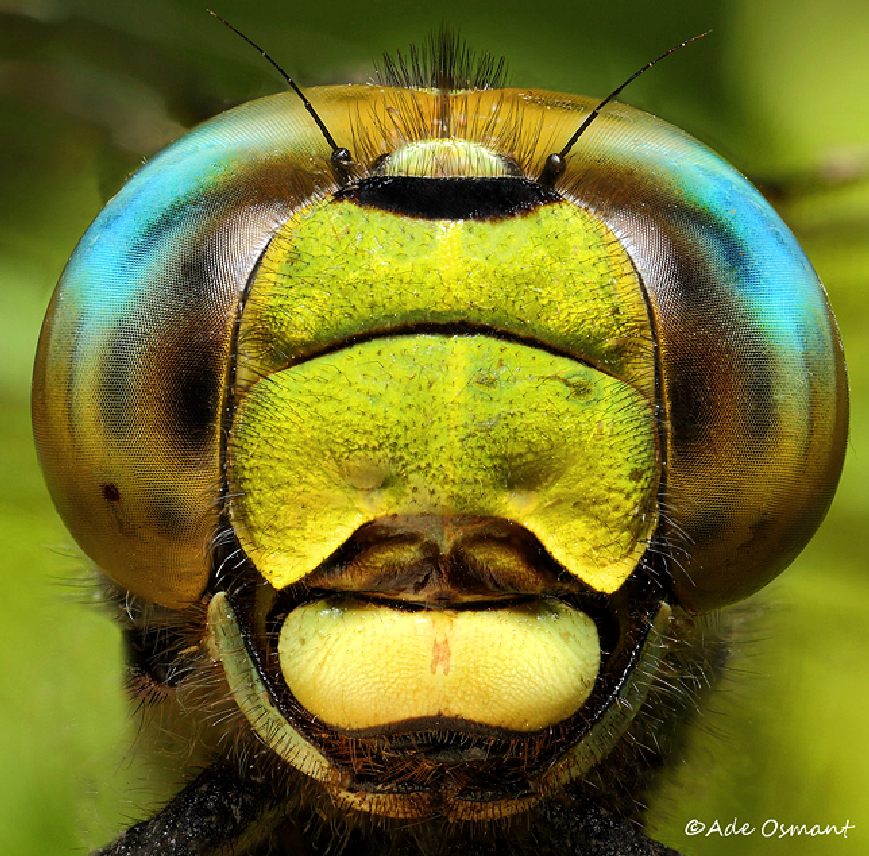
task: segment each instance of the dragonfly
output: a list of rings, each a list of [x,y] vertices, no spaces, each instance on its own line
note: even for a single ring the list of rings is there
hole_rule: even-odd
[[[176,705],[204,737],[205,770],[153,817],[133,827],[102,853],[278,853],[352,846],[355,852],[436,852],[462,847],[537,851],[669,852],[641,831],[642,799],[682,725],[724,666],[728,636],[712,616],[773,580],[812,537],[833,497],[844,455],[848,402],[842,347],[824,290],[792,235],[758,191],[717,155],[679,130],[614,100],[626,83],[604,100],[505,86],[501,59],[472,53],[447,31],[422,49],[386,59],[377,85],[300,88],[283,72],[290,91],[241,105],[188,133],[141,169],[99,215],[68,264],[46,317],[34,371],[34,432],[46,480],[70,533],[102,573],[104,599],[116,607],[128,652],[129,690],[139,705]]]

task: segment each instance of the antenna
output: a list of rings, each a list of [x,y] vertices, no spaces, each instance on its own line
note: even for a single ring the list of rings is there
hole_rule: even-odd
[[[348,149],[338,146],[325,124],[301,89],[285,70],[259,45],[215,11],[208,9],[208,13],[257,51],[282,77],[291,90],[297,95],[332,150],[331,157],[333,165],[343,180],[347,179],[352,166],[352,158]]]
[[[713,30],[708,30],[682,42],[672,47],[636,71],[599,103],[584,120],[559,153],[551,153],[547,158],[538,180],[541,184],[552,186],[557,178],[565,171],[565,158],[578,140],[598,116],[604,107],[614,99],[633,81],[661,61],[680,50],[693,43],[708,36]]]

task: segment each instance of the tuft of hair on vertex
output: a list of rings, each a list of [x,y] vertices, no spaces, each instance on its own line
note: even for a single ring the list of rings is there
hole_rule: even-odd
[[[381,63],[375,63],[375,82],[380,85],[399,88],[434,90],[445,92],[452,92],[504,88],[507,80],[507,66],[505,58],[486,51],[473,51],[458,31],[444,24],[435,32],[430,34],[421,45],[412,44],[405,52],[384,53]]]

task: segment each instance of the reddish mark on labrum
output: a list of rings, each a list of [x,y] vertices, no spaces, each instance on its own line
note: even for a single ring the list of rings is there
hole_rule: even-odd
[[[450,667],[450,649],[448,637],[444,636],[441,640],[435,639],[432,646],[431,673],[435,674],[440,665],[443,675],[448,675]]]

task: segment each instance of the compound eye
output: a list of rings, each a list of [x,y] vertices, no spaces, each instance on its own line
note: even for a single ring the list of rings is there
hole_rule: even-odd
[[[848,421],[847,384],[841,342],[821,283],[792,234],[755,188],[716,155],[692,139],[649,116],[619,105],[602,117],[583,142],[586,148],[581,171],[568,169],[559,188],[575,194],[606,221],[627,245],[647,295],[658,350],[659,400],[666,437],[665,483],[660,497],[662,525],[656,538],[671,558],[677,599],[691,610],[706,610],[743,598],[767,584],[802,550],[826,513],[842,468]]]
[[[40,457],[53,498],[70,531],[95,563],[124,587],[149,600],[175,607],[199,597],[210,571],[209,546],[217,525],[219,495],[219,420],[227,355],[224,331],[229,321],[228,287],[222,290],[199,272],[188,280],[164,283],[180,297],[167,302],[165,292],[140,281],[141,293],[128,305],[106,306],[104,290],[86,288],[87,272],[74,260],[49,311],[37,358],[33,402],[35,433]],[[104,288],[129,287],[120,268],[117,275],[100,281]],[[210,303],[215,309],[204,318],[199,307]],[[203,338],[202,328],[215,331]]]
[[[662,322],[667,335],[663,359],[663,379],[671,428],[669,477],[663,514],[673,522],[669,535],[678,597],[688,608],[704,610],[740,599],[767,584],[794,559],[810,539],[826,513],[838,483],[845,450],[848,418],[847,384],[841,344],[821,286],[807,265],[803,277],[782,281],[775,303],[762,289],[712,292],[687,289],[672,295],[673,309]],[[719,312],[703,325],[697,323],[717,297]],[[766,257],[759,255],[749,260],[753,267],[762,268]]]
[[[49,308],[36,357],[32,406],[36,444],[52,497],[69,530],[90,558],[117,583],[139,596],[168,607],[181,607],[202,595],[210,575],[213,540],[219,524],[222,479],[220,440],[231,370],[232,335],[240,294],[275,228],[321,181],[331,181],[327,156],[321,175],[311,170],[311,151],[324,146],[296,98],[289,95],[245,105],[218,117],[172,145],[133,177],[96,219],[69,262]]]

